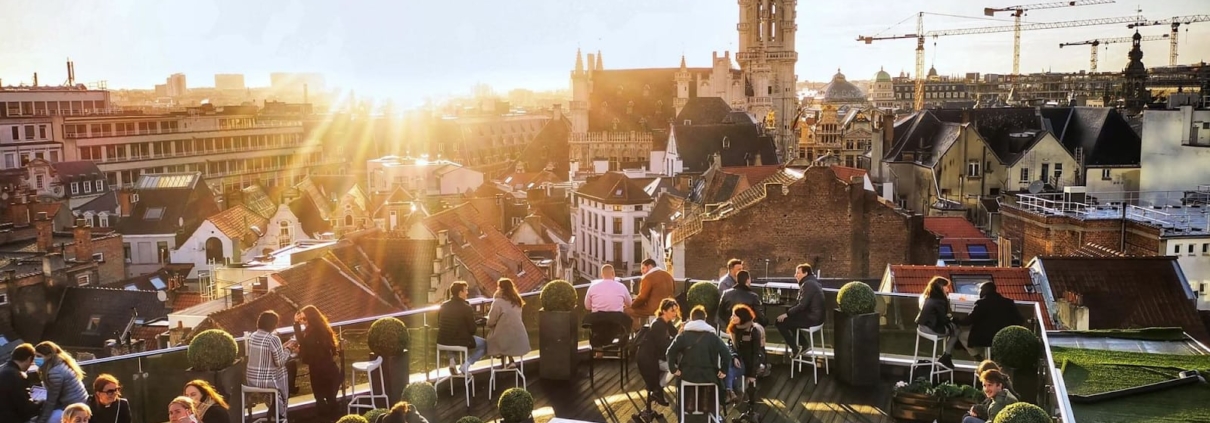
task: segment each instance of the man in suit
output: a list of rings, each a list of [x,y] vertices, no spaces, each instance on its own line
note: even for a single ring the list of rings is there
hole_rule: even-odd
[[[641,269],[643,276],[640,282],[639,292],[630,305],[624,308],[625,313],[633,319],[632,330],[636,331],[641,328],[646,319],[653,316],[661,300],[675,296],[674,281],[672,275],[666,271],[657,267],[654,259],[648,258],[641,263]]]
[[[997,332],[1007,326],[1024,324],[1024,319],[1013,301],[999,294],[993,282],[987,282],[980,285],[980,298],[975,304],[970,314],[963,318],[957,319],[959,340],[977,361],[982,361],[984,349],[990,346],[994,337]]]

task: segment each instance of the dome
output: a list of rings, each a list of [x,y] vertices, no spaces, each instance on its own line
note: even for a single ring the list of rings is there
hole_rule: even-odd
[[[862,102],[866,101],[866,96],[861,89],[846,80],[845,76],[839,72],[833,78],[831,82],[822,89],[824,96],[823,100],[826,102]]]
[[[936,71],[935,67],[930,67],[930,69],[927,75],[927,77],[937,77],[938,75],[937,71]]]
[[[891,82],[891,76],[880,67],[880,71],[876,74],[875,78],[875,82]]]

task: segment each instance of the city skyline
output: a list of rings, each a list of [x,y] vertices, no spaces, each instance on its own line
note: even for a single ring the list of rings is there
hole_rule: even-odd
[[[1,54],[11,59],[0,65],[0,76],[6,85],[29,84],[37,71],[41,85],[56,85],[66,80],[65,59],[76,62],[76,83],[106,80],[110,88],[151,89],[173,73],[185,73],[196,86],[211,86],[214,73],[243,73],[249,87],[268,86],[271,72],[320,72],[332,87],[407,105],[419,104],[424,98],[466,93],[477,83],[486,83],[501,92],[516,88],[543,90],[567,88],[576,49],[602,53],[605,69],[675,67],[683,54],[689,66],[709,66],[710,53],[736,50],[736,2],[675,0],[663,2],[618,1],[609,5],[580,2],[521,1],[507,3],[481,2],[459,7],[430,3],[405,5],[366,1],[343,6],[302,0],[283,0],[246,4],[228,1],[140,4],[129,0],[86,4],[55,0],[29,6],[7,1],[23,12],[0,17]],[[882,41],[867,45],[854,41],[858,35],[914,33],[916,11],[976,17],[971,19],[926,15],[925,30],[1010,25],[1009,17],[982,18],[982,8],[1009,6],[1006,2],[949,0],[933,2],[878,2],[878,7],[851,8],[802,2],[798,8],[798,79],[825,82],[839,69],[852,80],[870,79],[881,67],[893,75],[913,72],[914,52],[911,40]],[[926,67],[933,65],[943,76],[971,72],[1011,74],[1012,33],[928,39],[926,46]],[[1058,48],[1059,43],[1134,34],[1123,25],[1022,32],[1021,72],[1077,72],[1088,68],[1088,46]],[[1137,4],[1119,3],[1035,11],[1023,18],[1027,23],[1135,15]],[[1210,24],[1194,24],[1181,27],[1179,64],[1210,60]],[[1146,3],[1141,14],[1150,20],[1210,12],[1210,4],[1194,0],[1171,0]],[[1101,46],[1099,71],[1112,71],[1125,67],[1127,44]],[[1150,66],[1168,65],[1168,42],[1144,43],[1144,63]],[[1142,27],[1143,35],[1168,34],[1168,26]],[[53,31],[42,31],[37,24],[55,21],[64,23]],[[173,24],[175,18],[189,16],[189,25]]]

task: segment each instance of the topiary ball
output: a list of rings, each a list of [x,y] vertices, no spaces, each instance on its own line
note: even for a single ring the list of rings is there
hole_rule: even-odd
[[[389,410],[385,409],[372,409],[363,415],[367,422],[371,423],[375,423],[382,415],[389,413]]]
[[[336,423],[369,423],[366,418],[359,415],[355,415],[351,414],[352,415],[347,415],[340,418]]]
[[[991,423],[1053,423],[1053,420],[1047,412],[1038,406],[1024,402],[1017,402],[1007,406],[998,413]]]
[[[473,416],[464,416],[456,421],[455,423],[484,423],[482,420],[477,417]]]
[[[869,285],[856,281],[845,284],[839,291],[837,298],[838,305],[841,312],[849,315],[856,315],[874,313],[876,309],[877,296]]]
[[[430,383],[426,382],[414,382],[406,386],[401,395],[403,400],[416,407],[422,410],[431,410],[437,405],[437,393],[434,386]]]
[[[518,422],[526,420],[532,415],[534,404],[533,396],[523,388],[510,388],[503,393],[499,399],[498,406],[503,422]]]
[[[703,281],[694,283],[690,288],[687,294],[687,299],[689,310],[684,310],[682,313],[686,315],[694,308],[699,305],[704,306],[709,316],[715,314],[720,302],[720,295],[717,284]]]
[[[202,332],[193,338],[188,347],[187,358],[193,371],[219,371],[231,366],[238,358],[238,347],[234,338],[227,332],[217,329],[211,329]]]
[[[404,323],[398,319],[391,317],[377,319],[371,326],[368,333],[368,345],[371,351],[380,356],[392,357],[401,355],[408,349],[410,342],[410,336]]]
[[[578,301],[578,296],[573,285],[565,280],[553,280],[545,285],[542,290],[540,296],[543,311],[570,311],[574,310]]]
[[[1040,343],[1036,335],[1027,328],[1020,326],[1008,326],[997,332],[993,339],[991,356],[1002,366],[1017,369],[1028,369],[1033,368],[1037,365]]]

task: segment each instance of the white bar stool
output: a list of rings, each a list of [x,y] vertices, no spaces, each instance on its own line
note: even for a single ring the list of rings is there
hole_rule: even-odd
[[[278,390],[274,388],[262,388],[245,385],[241,385],[241,394],[243,399],[244,409],[241,415],[241,423],[244,423],[251,414],[253,403],[249,401],[249,394],[269,394],[271,403],[267,404],[269,408],[266,413],[266,417],[260,419],[254,420],[254,422],[269,421],[269,414],[273,414],[272,418],[275,423],[280,422],[280,413],[271,413],[273,407],[278,403],[280,394]]]
[[[450,381],[450,394],[453,395],[454,391],[453,379],[461,377],[464,381],[464,386],[467,406],[470,407],[470,399],[474,394],[474,379],[470,372],[470,367],[468,362],[466,368],[461,374],[451,374],[445,378],[438,379],[434,385],[435,387],[444,381]],[[449,354],[456,354],[459,356],[458,367],[467,362],[469,355],[469,351],[467,347],[463,346],[452,346],[437,344],[436,367],[438,369],[442,368],[441,361],[442,352]]]
[[[356,386],[357,373],[361,372],[366,374],[368,384],[370,385],[370,389],[369,393],[354,395],[350,400],[347,410],[347,414],[360,414],[353,411],[359,409],[364,409],[371,410],[380,407],[376,407],[377,400],[381,399],[386,406],[385,408],[390,408],[389,399],[385,385],[385,380],[384,373],[382,369],[383,358],[381,356],[372,361],[356,362],[351,365],[353,369],[350,386]],[[372,376],[373,372],[378,372],[378,392],[375,391],[374,380]],[[363,404],[362,400],[368,400],[369,404]]]
[[[935,335],[922,331],[918,326],[913,358],[909,374],[909,380],[914,380],[914,372],[917,367],[927,367],[930,369],[929,378],[931,384],[935,378],[939,382],[942,374],[948,373],[952,383],[953,381],[953,369],[948,369],[937,363],[937,351],[940,345],[941,340],[946,338],[942,335]],[[925,363],[921,363],[919,357],[920,342],[921,338],[933,342],[932,354]]]
[[[496,376],[497,372],[503,373],[514,372],[514,384],[519,387],[525,388],[527,385],[526,377],[524,373],[524,364],[523,357],[516,357],[516,367],[510,369],[506,367],[506,361],[504,356],[498,357],[500,364],[499,368],[494,364],[497,358],[493,357],[490,366],[491,373],[489,383],[489,401],[492,397],[492,394],[496,388]]]
[[[823,349],[825,345],[823,330],[823,324],[812,327],[797,329],[795,333],[796,340],[801,349],[803,345],[801,339],[801,335],[805,333],[808,338],[808,344],[809,350],[805,350],[801,353],[793,357],[791,361],[791,378],[793,378],[796,368],[801,369],[802,365],[807,364],[813,367],[814,377],[814,382],[818,384],[818,364],[815,357],[819,357],[824,361],[826,374],[830,374],[830,365]],[[816,332],[818,333],[820,341],[818,350],[814,341]],[[802,358],[805,356],[811,357],[810,359]]]
[[[699,415],[706,414],[708,421],[712,421],[718,423],[722,423],[721,412],[717,389],[718,385],[714,383],[698,383],[688,382],[681,379],[679,386],[679,422],[685,422],[686,410],[686,406],[687,388],[691,388],[693,392],[693,403],[698,405],[700,396],[703,391],[708,392],[714,389],[713,402],[714,406],[711,412],[707,413],[696,410],[692,413],[687,415]],[[714,388],[712,389],[702,389],[704,388]]]

